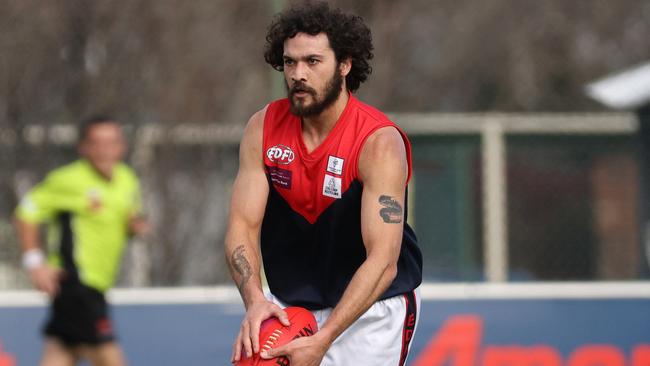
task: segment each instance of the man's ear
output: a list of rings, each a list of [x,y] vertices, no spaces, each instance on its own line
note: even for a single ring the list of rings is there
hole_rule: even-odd
[[[352,61],[350,57],[348,57],[340,62],[339,66],[339,70],[340,70],[342,76],[345,77],[348,75],[351,69],[352,65]]]

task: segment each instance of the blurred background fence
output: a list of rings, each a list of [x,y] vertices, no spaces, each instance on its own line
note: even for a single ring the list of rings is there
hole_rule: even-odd
[[[412,0],[401,2],[386,0],[328,1],[333,5],[362,16],[372,30],[374,46],[373,74],[359,92],[360,99],[389,112],[408,132],[414,143],[414,180],[410,190],[411,216],[424,250],[427,281],[485,281],[647,279],[647,251],[640,243],[638,216],[640,201],[637,123],[631,114],[610,114],[584,93],[584,84],[606,74],[649,60],[650,1],[634,0],[612,2],[551,0],[535,1]],[[51,169],[74,158],[75,122],[90,114],[104,113],[131,124],[127,131],[132,147],[129,161],[142,177],[148,213],[155,227],[152,238],[130,245],[120,283],[125,286],[211,284],[228,282],[221,251],[230,189],[237,165],[237,145],[244,120],[268,101],[283,96],[282,76],[265,65],[262,55],[266,28],[275,13],[296,0],[197,0],[180,4],[173,0],[43,2],[34,0],[0,0],[0,229],[0,288],[20,288],[27,284],[17,267],[18,251],[9,218],[19,196]]]
[[[634,115],[625,113],[533,114],[482,113],[478,114],[398,113],[391,115],[407,132],[412,140],[414,176],[410,186],[409,219],[418,234],[425,260],[425,281],[446,281],[634,280],[648,278],[646,248],[640,243],[638,210],[639,202],[639,180],[636,132],[639,126]],[[153,235],[145,240],[134,240],[127,251],[120,286],[176,286],[230,283],[222,252],[231,187],[238,164],[238,145],[242,125],[214,124],[162,126],[145,124],[125,127],[131,143],[129,161],[141,176],[147,213],[154,227]],[[72,125],[29,125],[20,130],[0,128],[0,187],[3,199],[0,204],[0,285],[4,288],[23,288],[28,284],[19,265],[19,252],[10,221],[11,214],[21,195],[49,170],[75,158],[76,128]]]

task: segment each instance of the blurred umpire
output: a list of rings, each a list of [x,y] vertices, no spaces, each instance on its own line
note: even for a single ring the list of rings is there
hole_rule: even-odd
[[[18,236],[23,251],[22,262],[36,288],[46,293],[51,299],[50,316],[44,328],[45,340],[41,366],[75,365],[81,358],[90,361],[92,365],[126,365],[124,356],[115,338],[104,293],[112,286],[118,271],[123,249],[131,234],[144,234],[149,228],[141,213],[139,181],[133,171],[122,162],[127,149],[120,124],[109,117],[94,117],[83,122],[80,128],[78,151],[82,158],[50,172],[47,177],[23,197],[15,213],[15,219]],[[39,232],[39,224],[47,224],[47,256],[41,247]]]

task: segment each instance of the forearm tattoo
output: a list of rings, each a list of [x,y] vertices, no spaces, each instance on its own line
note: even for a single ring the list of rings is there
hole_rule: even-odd
[[[401,223],[403,210],[401,205],[391,196],[381,195],[377,201],[385,208],[380,209],[379,214],[382,218],[385,223]]]
[[[239,245],[233,252],[231,256],[231,264],[236,272],[239,274],[241,278],[237,284],[238,287],[241,291],[245,285],[248,281],[252,275],[252,271],[251,266],[245,256],[245,248],[243,245]]]

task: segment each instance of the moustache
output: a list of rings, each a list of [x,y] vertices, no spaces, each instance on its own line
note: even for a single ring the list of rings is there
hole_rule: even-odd
[[[307,86],[303,83],[295,83],[290,90],[290,94],[292,95],[298,92],[306,92],[314,96],[316,95],[316,91],[314,89]]]

